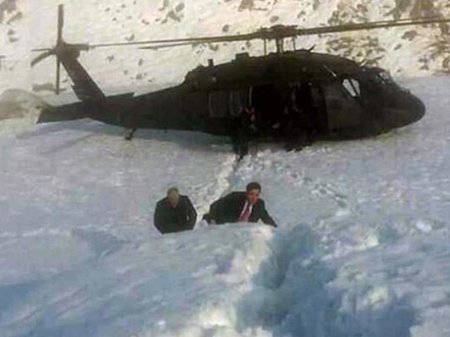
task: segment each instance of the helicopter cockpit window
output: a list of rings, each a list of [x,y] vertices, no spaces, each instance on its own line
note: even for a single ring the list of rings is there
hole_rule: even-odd
[[[344,88],[352,97],[356,98],[361,96],[361,90],[359,81],[358,81],[354,79],[344,79],[342,83]]]

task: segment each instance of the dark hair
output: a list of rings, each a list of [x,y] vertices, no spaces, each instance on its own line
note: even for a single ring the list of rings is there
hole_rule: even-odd
[[[252,191],[250,190],[255,190],[255,189],[259,191],[260,193],[262,189],[260,184],[257,182],[252,182],[248,184],[246,188],[247,192]]]

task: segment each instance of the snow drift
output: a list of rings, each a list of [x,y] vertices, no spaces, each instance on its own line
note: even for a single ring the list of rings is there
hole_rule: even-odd
[[[299,153],[287,153],[276,148],[259,148],[258,152],[236,165],[229,145],[223,139],[195,133],[139,131],[134,142],[123,142],[121,129],[86,120],[42,126],[14,137],[0,136],[1,161],[0,228],[0,329],[2,337],[36,336],[163,337],[173,336],[204,337],[257,337],[280,336],[342,337],[355,336],[380,337],[443,337],[449,333],[450,302],[448,298],[450,279],[449,218],[450,164],[447,108],[450,102],[446,93],[450,83],[446,77],[410,81],[406,84],[427,103],[428,115],[420,123],[376,138],[356,142],[318,143]],[[153,206],[169,186],[178,185],[184,193],[189,194],[202,215],[211,201],[229,191],[242,188],[250,180],[260,180],[268,207],[281,227],[275,230],[263,225],[242,224],[205,228],[200,223],[195,231],[162,237],[152,227]]]
[[[12,89],[6,91],[0,95],[0,133],[5,134],[17,134],[26,130],[34,129],[38,120],[42,108],[48,105],[41,99],[25,91]]]

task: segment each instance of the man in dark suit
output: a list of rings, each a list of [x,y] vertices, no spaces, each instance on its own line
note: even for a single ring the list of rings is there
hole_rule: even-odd
[[[248,154],[249,150],[249,143],[252,137],[256,135],[258,131],[258,124],[257,114],[255,109],[256,108],[253,107],[244,109],[240,115],[234,119],[233,132],[231,138],[233,146],[233,151],[238,157],[238,161],[240,161]]]
[[[234,192],[214,202],[210,207],[209,213],[204,215],[203,219],[207,221],[210,224],[218,224],[242,222],[256,223],[261,219],[265,224],[277,227],[276,223],[266,210],[264,201],[260,199],[261,189],[261,184],[254,182],[247,185],[246,192]]]
[[[163,234],[174,233],[193,229],[197,219],[197,214],[193,205],[189,198],[186,196],[180,195],[178,189],[174,187],[168,190],[167,197],[159,201],[157,204],[154,216],[154,226]]]

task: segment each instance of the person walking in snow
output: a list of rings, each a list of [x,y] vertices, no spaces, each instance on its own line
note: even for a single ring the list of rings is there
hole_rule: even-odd
[[[274,227],[278,227],[276,223],[266,210],[264,201],[260,197],[262,189],[260,184],[256,182],[248,184],[245,192],[234,192],[214,202],[210,207],[209,213],[204,215],[203,219],[207,221],[210,224],[218,224],[244,222],[255,223],[260,220],[266,224]]]
[[[168,190],[166,197],[158,202],[156,208],[154,216],[154,224],[160,233],[164,234],[173,233],[190,230],[194,228],[197,218],[197,213],[189,197],[180,194],[178,188],[174,187]]]

